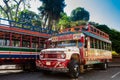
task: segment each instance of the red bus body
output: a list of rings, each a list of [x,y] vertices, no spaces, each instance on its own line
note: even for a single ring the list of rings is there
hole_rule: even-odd
[[[75,77],[73,73],[70,71],[73,70],[69,67],[71,64],[75,64],[79,63],[78,67],[79,65],[82,68],[86,66],[93,65],[101,64],[102,68],[106,68],[106,63],[109,62],[110,59],[112,59],[111,48],[111,41],[109,39],[109,35],[100,30],[96,28],[91,25],[87,25],[87,29],[86,26],[79,26],[71,28],[66,28],[68,29],[63,30],[58,34],[50,38],[49,40],[51,40],[51,44],[55,44],[54,45],[52,48],[44,49],[41,52],[39,56],[40,56],[40,59],[36,61],[36,65],[41,69],[49,70],[53,71],[68,72],[69,72]],[[57,47],[58,46],[60,47]],[[74,73],[74,70],[73,71]]]
[[[22,29],[23,28],[17,28],[9,25],[1,24],[0,22],[0,63],[1,65],[6,64],[17,64],[23,67],[30,66],[35,66],[35,60],[39,57],[38,52],[42,51],[40,50],[44,48],[45,48],[45,40],[47,40],[50,36],[50,34],[41,32],[34,31]],[[7,21],[5,19],[1,19],[0,17],[0,21],[1,20]],[[20,24],[19,27],[21,27]],[[16,25],[18,25],[17,23]],[[24,28],[24,25],[23,26]]]

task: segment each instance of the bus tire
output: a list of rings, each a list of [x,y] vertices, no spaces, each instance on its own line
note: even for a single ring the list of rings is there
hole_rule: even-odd
[[[101,64],[101,68],[102,70],[106,70],[108,68],[108,64],[109,63],[105,62]]]
[[[76,60],[71,60],[68,66],[69,70],[69,76],[73,78],[78,78],[80,73],[80,69],[79,62]]]

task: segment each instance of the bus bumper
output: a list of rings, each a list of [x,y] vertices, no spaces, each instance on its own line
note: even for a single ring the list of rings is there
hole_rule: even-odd
[[[58,72],[68,72],[69,70],[67,67],[67,66],[69,62],[69,60],[61,61],[54,60],[50,61],[42,60],[38,60],[36,61],[36,65],[39,69],[44,70],[46,70]]]

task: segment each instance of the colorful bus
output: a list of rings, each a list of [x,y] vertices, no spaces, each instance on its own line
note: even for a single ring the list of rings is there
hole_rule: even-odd
[[[35,68],[35,61],[38,57],[38,54],[37,53],[41,51],[41,49],[45,48],[45,40],[49,38],[50,36],[50,34],[36,31],[35,30],[31,30],[23,28],[22,29],[19,22],[19,24],[14,22],[14,24],[18,25],[20,26],[14,26],[2,24],[6,22],[4,21],[10,22],[10,21],[6,20],[7,19],[2,19],[0,18],[1,21],[3,21],[3,23],[0,23],[0,63],[1,65],[6,64],[17,64],[17,66],[23,68],[21,69],[27,70],[33,68],[31,69]],[[30,27],[27,25],[22,25],[22,27]],[[13,21],[11,21],[12,24],[13,24]]]
[[[36,61],[36,64],[38,68],[49,71],[56,71],[69,73],[70,76],[74,78],[77,78],[79,75],[81,71],[82,73],[85,69],[86,68],[90,66],[96,67],[102,69],[107,69],[107,63],[112,59],[111,48],[111,42],[109,39],[109,35],[93,26],[89,24],[89,25],[78,26],[70,28],[68,28],[64,30],[60,31],[61,32],[57,34],[52,36],[48,41],[48,46],[50,43],[50,45],[47,49],[43,49],[40,53],[39,56],[40,56],[39,60]]]

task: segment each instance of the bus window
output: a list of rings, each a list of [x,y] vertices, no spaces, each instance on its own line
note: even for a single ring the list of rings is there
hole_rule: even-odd
[[[37,47],[37,43],[32,43],[32,48],[36,48]]]
[[[99,40],[96,39],[96,48],[99,49]]]
[[[94,41],[92,37],[90,39],[90,47],[93,48],[94,48]]]
[[[85,37],[85,48],[87,48],[88,42],[87,37]]]
[[[39,46],[37,47],[40,48],[45,48],[44,43],[45,42],[40,42]],[[48,46],[49,46],[49,45],[48,44]]]
[[[99,49],[103,49],[101,47],[101,41],[99,39]]]
[[[2,39],[0,39],[0,46],[4,46],[4,40]]]
[[[0,46],[9,46],[10,42],[9,40],[5,39],[0,39]]]
[[[97,39],[94,39],[94,48],[98,49],[97,48]]]
[[[105,50],[107,50],[107,43],[105,41]]]
[[[93,31],[93,27],[90,27],[90,30]]]
[[[102,48],[104,51],[105,47],[105,44],[102,40]]]
[[[78,40],[71,40],[67,41],[62,41],[58,42],[56,46],[59,47],[63,47],[74,46],[78,46],[77,41]]]
[[[108,49],[111,50],[111,44],[108,44]]]
[[[96,32],[96,29],[94,29],[94,32]]]
[[[13,39],[12,44],[14,47],[19,47],[20,45],[20,41],[16,40],[14,40]]]
[[[30,42],[24,41],[23,40],[22,47],[30,47]]]
[[[97,34],[99,34],[99,30],[97,30]]]
[[[107,43],[107,50],[111,50],[111,44]]]
[[[5,46],[9,46],[10,42],[9,40],[5,39]]]
[[[104,42],[104,50],[106,50],[106,42]]]

